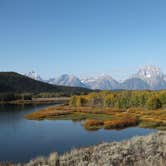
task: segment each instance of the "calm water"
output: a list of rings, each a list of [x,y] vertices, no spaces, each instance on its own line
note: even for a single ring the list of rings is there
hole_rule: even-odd
[[[42,121],[32,121],[24,119],[24,115],[45,107],[47,105],[33,106],[17,106],[10,105],[6,106],[0,106],[0,161],[4,161],[23,162],[27,161],[30,159],[40,155],[47,155],[52,152],[55,151],[62,153],[71,149],[75,147],[86,146],[99,143],[106,141],[119,141],[127,139],[137,135],[145,135],[155,131],[154,130],[148,129],[143,129],[135,127],[117,131],[115,130],[110,130],[88,131],[84,130],[84,129],[79,122],[65,121],[50,121],[46,120]]]

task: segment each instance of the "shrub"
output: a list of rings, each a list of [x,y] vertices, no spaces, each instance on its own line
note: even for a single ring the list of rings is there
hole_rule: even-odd
[[[137,119],[133,117],[127,117],[129,116],[126,117],[122,119],[109,121],[105,121],[104,124],[104,128],[107,129],[113,129],[124,128],[130,126],[134,126],[138,124],[138,119]]]
[[[101,128],[104,124],[105,123],[101,120],[99,120],[89,119],[85,121],[84,126],[86,129],[90,130],[97,129]]]

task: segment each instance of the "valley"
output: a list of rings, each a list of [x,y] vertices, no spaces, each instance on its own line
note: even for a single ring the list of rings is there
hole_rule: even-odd
[[[0,0],[0,118],[0,166],[166,166],[166,45],[166,8],[166,0],[144,0],[140,1],[128,0],[55,0]]]

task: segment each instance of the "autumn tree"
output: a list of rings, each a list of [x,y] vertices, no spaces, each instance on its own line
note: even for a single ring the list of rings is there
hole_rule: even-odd
[[[161,106],[161,101],[159,100],[160,99],[155,96],[153,96],[151,97],[147,100],[146,106],[148,109],[152,109],[153,110],[161,108],[162,104]]]
[[[70,106],[75,107],[77,104],[77,95],[76,97],[75,95],[71,97],[69,103]]]

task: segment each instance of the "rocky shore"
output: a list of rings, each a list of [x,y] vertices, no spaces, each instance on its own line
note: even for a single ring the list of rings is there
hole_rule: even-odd
[[[166,166],[166,132],[159,132],[146,136],[139,137],[135,137],[127,141],[119,142],[103,143],[98,145],[85,148],[75,149],[62,155],[58,155],[58,153],[53,153],[47,158],[43,157],[39,157],[33,160],[32,160],[25,164],[17,164],[13,166]]]

